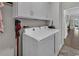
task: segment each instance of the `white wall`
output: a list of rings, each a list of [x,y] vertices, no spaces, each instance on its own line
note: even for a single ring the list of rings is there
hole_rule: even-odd
[[[59,30],[59,32],[56,37],[58,39],[55,41],[56,49],[55,47],[56,51],[56,53],[57,55],[62,46],[64,42],[63,41],[61,37],[62,33],[61,35],[61,28],[62,22],[61,24],[62,20],[61,21],[62,17],[61,19],[62,15],[62,13],[61,15],[62,11],[61,7],[62,9],[61,3],[57,2],[53,2],[51,5],[51,9],[52,7],[51,12],[51,18],[53,19],[53,23],[57,30],[58,28]]]
[[[65,32],[64,39],[66,39],[68,34],[68,32],[69,20],[70,17],[64,13],[64,19],[65,29],[64,27]]]
[[[5,5],[2,9],[3,20],[4,32],[2,33],[0,33],[0,50],[8,48],[14,48],[15,46],[15,34],[14,29],[15,31],[14,25],[14,21],[12,17],[12,7],[11,7],[7,5]]]

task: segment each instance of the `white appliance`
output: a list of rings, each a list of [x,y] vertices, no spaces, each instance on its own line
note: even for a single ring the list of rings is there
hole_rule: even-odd
[[[37,26],[36,28],[31,28],[25,29],[25,32],[23,33],[22,46],[23,50],[22,48],[23,52],[23,56],[52,56],[56,53],[53,52],[55,51],[54,48],[55,50],[54,41],[54,35],[59,31],[56,29],[49,29],[46,27],[41,27],[40,30]],[[33,30],[34,29],[36,30]]]

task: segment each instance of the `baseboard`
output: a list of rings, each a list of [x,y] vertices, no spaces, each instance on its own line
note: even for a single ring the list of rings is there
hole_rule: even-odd
[[[64,45],[64,42],[60,47],[59,51],[58,52],[57,56],[59,56],[59,54]]]

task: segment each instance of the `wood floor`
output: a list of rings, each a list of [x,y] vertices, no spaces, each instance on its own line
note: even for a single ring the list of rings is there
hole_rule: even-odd
[[[79,29],[78,31],[76,27],[75,29],[70,30],[66,39],[65,38],[65,43],[61,50],[60,49],[59,56],[79,56]]]
[[[79,56],[79,50],[72,48],[68,46],[64,45],[60,52],[58,56]]]
[[[75,29],[70,30],[68,35],[66,39],[65,40],[65,45],[72,47],[72,48],[79,49],[79,29],[78,31],[76,27]]]

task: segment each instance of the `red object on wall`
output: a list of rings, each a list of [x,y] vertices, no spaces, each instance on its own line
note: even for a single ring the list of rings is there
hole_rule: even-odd
[[[0,32],[4,33],[3,32],[3,21],[2,16],[1,9],[0,10]],[[0,2],[0,8],[3,8],[1,7],[5,7],[4,6],[3,2]]]
[[[20,23],[17,23],[15,27],[16,33],[17,45],[17,57],[19,54],[19,39],[20,34],[19,30],[20,32],[21,27]]]

